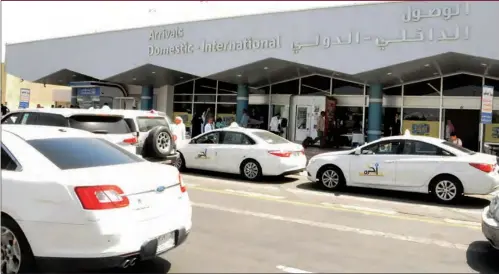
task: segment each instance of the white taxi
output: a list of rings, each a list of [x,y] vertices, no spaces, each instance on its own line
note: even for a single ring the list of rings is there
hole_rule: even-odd
[[[257,129],[243,128],[238,126],[236,122],[228,127],[208,132],[186,141],[182,142],[177,142],[177,148],[180,153],[179,159],[175,164],[179,169],[186,168],[190,168],[237,174],[248,180],[258,180],[263,176],[273,176],[286,175],[298,173],[304,170],[306,165],[306,158],[303,146],[289,141],[268,131]]]
[[[499,185],[499,177],[496,157],[488,154],[477,153],[455,145],[450,142],[436,138],[419,136],[412,136],[407,132],[402,136],[385,137],[352,150],[326,153],[317,155],[311,158],[306,169],[309,180],[320,183],[321,186],[327,189],[337,189],[344,186],[353,186],[423,193],[430,193],[440,202],[451,203],[465,194],[488,194],[494,191]]]
[[[138,261],[151,259],[180,245],[185,241],[192,225],[192,209],[188,194],[179,172],[175,167],[149,162],[108,141],[101,135],[66,127],[19,125],[2,125],[1,165],[2,173],[1,259],[2,273],[25,273],[34,272],[35,263],[39,267],[85,270],[118,267],[126,268],[133,265]]]

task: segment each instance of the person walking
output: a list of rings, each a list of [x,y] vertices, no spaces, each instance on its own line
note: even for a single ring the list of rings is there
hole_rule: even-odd
[[[208,121],[204,128],[204,133],[210,132],[210,131],[214,130],[213,119],[211,116],[209,119],[208,117]]]
[[[324,147],[325,135],[324,137],[325,125],[325,111],[321,111],[319,116],[317,118],[316,124],[317,136],[314,141],[315,144],[318,140],[321,148]]]
[[[185,140],[186,138],[186,127],[184,123],[183,124],[183,119],[179,116],[178,115],[175,119],[175,127],[173,131],[173,133],[177,136],[177,140]]]
[[[451,134],[454,133],[455,133],[455,128],[452,122],[450,121],[452,120],[447,120],[447,123],[445,129],[445,139],[447,140],[451,140]]]
[[[269,131],[277,135],[280,135],[281,133],[281,118],[280,114],[274,115],[271,119],[269,127]]]
[[[251,117],[249,117],[247,109],[244,109],[243,112],[243,114],[241,118],[240,123],[239,123],[241,127],[246,127],[244,128],[248,127],[249,119]]]
[[[460,138],[458,138],[455,132],[451,132],[450,135],[451,142],[456,145],[460,147],[462,147],[463,146],[462,141]]]

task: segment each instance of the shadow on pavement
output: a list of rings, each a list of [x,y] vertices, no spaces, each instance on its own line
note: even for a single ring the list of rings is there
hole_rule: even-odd
[[[466,252],[466,256],[467,262],[470,268],[480,273],[499,273],[499,251],[498,251],[491,247],[489,243],[485,241],[477,241],[470,244]],[[475,250],[485,250],[488,252],[478,252]]]
[[[132,267],[129,267],[125,269],[119,268],[110,269],[91,272],[86,272],[89,273],[99,274],[122,273],[148,273],[161,274],[168,273],[171,268],[171,263],[168,261],[160,257],[155,258],[155,259],[138,263]]]
[[[217,179],[236,182],[255,184],[283,184],[295,182],[300,179],[296,175],[282,176],[266,176],[262,178],[260,182],[247,181],[241,178],[241,176],[237,174],[231,174],[208,171],[190,169],[181,173],[193,176],[205,177],[213,179]]]
[[[411,204],[436,205],[443,207],[448,207],[466,209],[482,209],[489,205],[490,201],[487,199],[482,198],[465,196],[457,204],[447,205],[441,204],[435,201],[431,195],[419,193],[402,192],[400,191],[383,190],[355,187],[349,187],[342,190],[333,191],[321,189],[317,183],[308,182],[297,185],[299,189],[319,191],[326,193],[331,193],[337,196],[343,196],[341,195],[367,198]]]

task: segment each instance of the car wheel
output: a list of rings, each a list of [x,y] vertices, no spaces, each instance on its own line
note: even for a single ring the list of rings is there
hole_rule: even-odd
[[[173,152],[174,143],[172,135],[170,131],[167,127],[163,126],[157,126],[150,131],[147,138],[146,138],[144,147],[146,148],[146,156],[150,157],[163,158],[168,156],[172,154]]]
[[[242,177],[246,179],[251,181],[255,181],[259,180],[262,176],[262,170],[260,165],[256,161],[252,160],[245,160],[241,165],[241,173]]]
[[[34,272],[35,268],[35,260],[28,242],[24,234],[16,223],[10,218],[3,216],[1,218],[1,273],[21,273]]]
[[[179,170],[181,171],[186,169],[185,162],[185,160],[182,154],[179,151],[179,157],[174,161],[173,166],[174,166]]]
[[[326,167],[321,168],[319,172],[317,177],[319,182],[323,188],[331,190],[335,189],[339,189],[344,186],[345,182],[343,175],[343,174],[339,168],[335,166],[324,166]]]
[[[449,176],[441,176],[434,179],[431,185],[431,192],[436,200],[441,203],[452,203],[462,197],[463,192],[463,188],[460,182],[457,178]]]

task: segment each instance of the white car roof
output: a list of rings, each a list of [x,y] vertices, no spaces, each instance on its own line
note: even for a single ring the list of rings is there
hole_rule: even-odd
[[[72,138],[83,137],[98,138],[97,134],[89,133],[91,132],[76,129],[63,127],[46,126],[30,125],[21,125],[7,124],[2,126],[2,132],[8,132],[17,136],[27,141],[32,140],[40,139],[63,138]]]
[[[433,144],[440,144],[445,141],[445,140],[437,138],[425,136],[409,135],[398,135],[400,136],[395,136],[385,137],[378,140],[376,141],[385,140],[401,140],[399,139],[405,140],[409,140],[420,141]]]
[[[123,114],[119,113],[115,113],[109,110],[97,109],[85,109],[65,108],[38,108],[34,109],[23,109],[12,111],[9,113],[28,112],[50,113],[63,115],[65,117],[70,117],[74,115],[80,114],[99,115],[125,116]]]

